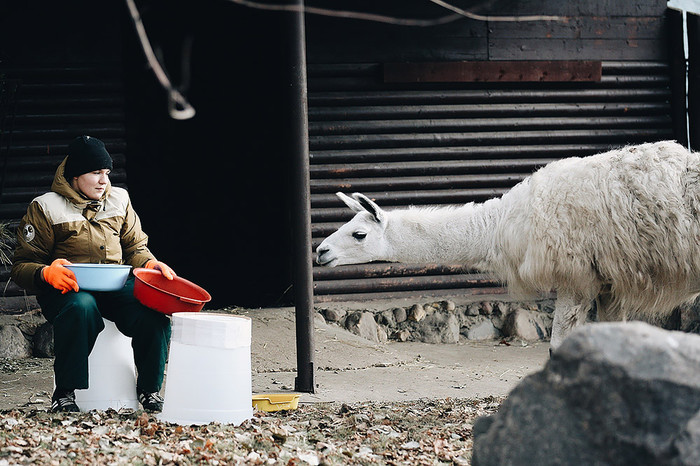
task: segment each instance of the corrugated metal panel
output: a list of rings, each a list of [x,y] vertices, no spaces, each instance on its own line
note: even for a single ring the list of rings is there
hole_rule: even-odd
[[[11,230],[15,229],[33,198],[49,190],[56,168],[65,156],[67,145],[74,136],[88,134],[103,140],[114,160],[114,169],[110,178],[115,185],[124,186],[126,182],[125,161],[125,140],[123,82],[119,69],[110,63],[90,66],[44,67],[40,66],[2,70],[6,78],[19,80],[20,84],[14,117],[12,140],[9,150],[3,153],[5,169],[0,197],[0,222],[9,223]],[[4,293],[5,297],[21,294],[22,290],[11,283]],[[9,277],[9,271],[5,267],[0,273],[0,283],[4,286]]]
[[[603,62],[601,82],[543,83],[384,84],[381,64],[339,65],[313,65],[309,67],[309,119],[313,248],[353,215],[333,193],[361,191],[386,208],[414,205],[446,205],[485,200],[500,195],[544,164],[564,157],[589,155],[620,145],[673,138],[670,103],[669,70],[666,64],[654,62]],[[459,265],[443,264],[412,266],[397,264],[372,264],[356,266],[314,269],[314,288],[317,301],[427,294],[475,294],[503,292],[499,284],[486,274],[475,273]]]

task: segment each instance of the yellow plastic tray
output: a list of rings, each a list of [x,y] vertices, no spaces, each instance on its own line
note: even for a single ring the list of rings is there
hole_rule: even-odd
[[[253,395],[252,399],[252,403],[255,408],[261,411],[270,412],[284,410],[292,410],[297,408],[300,394],[261,394],[259,395]]]

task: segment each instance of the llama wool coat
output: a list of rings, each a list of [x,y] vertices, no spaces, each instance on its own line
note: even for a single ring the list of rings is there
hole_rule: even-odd
[[[700,287],[700,153],[690,151],[675,142],[662,141],[623,148],[583,158],[569,158],[550,163],[504,196],[507,214],[500,225],[497,237],[501,268],[499,272],[514,290],[541,291],[556,289],[582,302],[604,295],[598,306],[606,308],[607,321],[646,317],[648,321],[668,312],[699,293]]]
[[[41,269],[58,258],[64,258],[75,263],[127,264],[136,267],[143,267],[149,259],[156,259],[147,247],[148,237],[142,230],[139,218],[132,207],[128,193],[125,189],[108,185],[105,193],[99,201],[90,200],[74,190],[64,176],[65,159],[56,171],[50,192],[43,194],[32,201],[19,226],[18,243],[14,256],[12,279],[20,286],[31,292],[46,290],[48,286],[40,276]]]

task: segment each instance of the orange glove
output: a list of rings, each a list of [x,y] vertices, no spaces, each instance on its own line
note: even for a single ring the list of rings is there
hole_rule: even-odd
[[[163,275],[169,280],[173,280],[176,275],[175,273],[169,266],[162,262],[152,259],[147,262],[144,267],[150,269],[160,270]]]
[[[55,288],[59,290],[64,294],[72,290],[76,292],[80,290],[79,289],[74,272],[63,266],[71,264],[68,260],[60,258],[53,261],[51,265],[43,268],[41,273],[43,280]]]

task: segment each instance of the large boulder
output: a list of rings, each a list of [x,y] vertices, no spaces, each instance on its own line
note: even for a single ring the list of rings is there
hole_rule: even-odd
[[[373,313],[368,311],[363,312],[356,312],[349,315],[348,316],[345,323],[346,329],[355,334],[362,337],[375,342],[386,342],[388,338],[386,332],[380,327],[377,324]]]
[[[507,314],[501,330],[504,336],[518,338],[529,341],[543,340],[549,337],[548,329],[552,327],[552,318],[550,314],[542,312],[520,308],[516,308]]]
[[[457,317],[452,313],[434,312],[421,320],[417,326],[414,335],[416,340],[428,343],[459,343],[460,327]]]
[[[644,465],[700,465],[700,336],[663,330],[643,323],[590,323],[578,329],[556,350],[543,370],[524,379],[510,394],[496,415],[479,419],[474,426],[475,439],[472,464],[476,466],[503,465],[565,465],[569,464]]]
[[[502,334],[493,324],[491,320],[484,316],[476,316],[460,331],[468,340],[492,340],[497,338]]]
[[[25,335],[18,326],[8,324],[4,325],[0,325],[0,358],[17,359],[27,358],[32,356],[32,347],[31,342]]]

